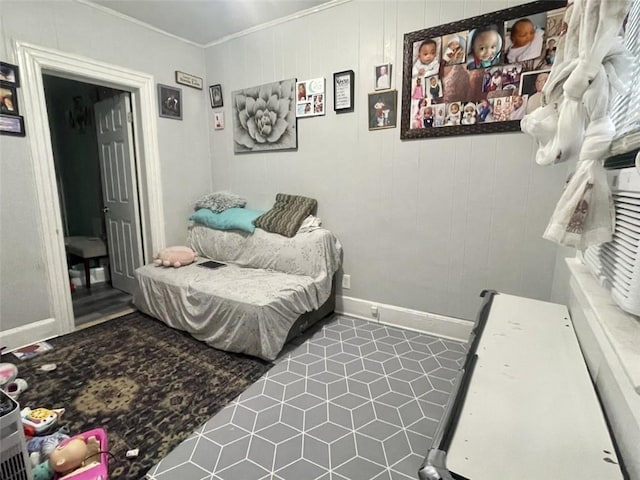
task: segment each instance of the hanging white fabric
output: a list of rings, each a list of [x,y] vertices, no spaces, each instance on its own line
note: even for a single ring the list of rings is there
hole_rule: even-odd
[[[602,162],[608,154],[615,130],[609,115],[610,92],[612,88],[621,90],[625,88],[631,62],[620,35],[623,22],[632,0],[576,0],[568,6],[565,16],[566,30],[558,45],[558,53],[543,92],[543,106],[524,117],[521,123],[522,130],[535,138],[538,144],[536,162],[542,166],[567,161],[577,161],[576,170],[571,176],[560,198],[543,237],[559,244],[580,249],[610,241],[612,237],[614,222],[613,203]]]

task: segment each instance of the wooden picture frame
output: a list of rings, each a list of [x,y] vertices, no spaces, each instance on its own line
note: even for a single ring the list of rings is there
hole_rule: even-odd
[[[162,84],[158,84],[158,100],[159,116],[165,118],[180,120],[182,120],[182,89]]]
[[[385,90],[368,94],[368,114],[369,130],[377,130],[397,127],[397,90]]]
[[[26,135],[25,130],[24,120],[22,116],[16,115],[8,115],[0,114],[0,135],[7,135],[24,137]]]
[[[15,65],[4,62],[0,62],[0,84],[11,86],[15,88],[20,87],[20,74],[19,67]]]
[[[404,34],[401,128],[400,139],[411,139],[519,131],[523,97],[519,80],[521,73],[549,68],[545,49],[547,40],[558,36],[562,17],[566,4],[566,0],[540,0],[439,26]],[[505,61],[517,50],[507,33],[517,20],[530,19],[537,38],[541,42],[540,53],[537,57],[524,57],[516,62]],[[493,46],[498,51],[491,59],[479,59],[473,55],[473,40],[482,38],[481,33],[491,31],[494,36]],[[514,80],[494,91],[484,90],[491,69],[496,76],[501,78],[508,74]],[[456,42],[459,47],[464,47],[464,54],[461,58],[454,53]],[[544,29],[538,24],[543,16],[545,20]],[[499,108],[502,115],[493,115]],[[424,47],[424,58],[419,52]],[[492,113],[487,118],[486,110]],[[508,98],[508,109],[504,105]],[[431,63],[418,62],[424,60]]]
[[[334,106],[334,111],[337,113],[346,113],[354,111],[355,75],[353,70],[347,70],[345,71],[337,72],[333,74],[333,78],[334,90],[333,94]]]
[[[223,98],[221,84],[214,84],[209,87],[210,99],[212,108],[218,108],[223,106]]]

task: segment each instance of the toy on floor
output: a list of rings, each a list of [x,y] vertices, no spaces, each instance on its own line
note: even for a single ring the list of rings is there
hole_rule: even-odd
[[[97,428],[80,434],[64,441],[51,453],[48,463],[55,473],[52,479],[57,480],[64,478],[64,480],[108,480],[108,445],[106,433],[103,429]]]
[[[34,467],[43,462],[47,461],[50,455],[61,442],[70,438],[66,429],[62,428],[51,434],[43,436],[37,436],[28,440],[27,445],[27,451],[33,467]]]
[[[17,376],[18,372],[16,365],[9,363],[0,363],[0,388],[4,389],[5,385],[15,380]]]
[[[27,382],[23,379],[17,378],[18,372],[18,368],[13,363],[0,363],[0,389],[15,400],[16,400],[20,394],[28,388]]]
[[[38,408],[34,410],[26,406],[21,412],[22,421],[25,432],[28,436],[43,435],[51,431],[57,426],[60,416],[64,413],[64,409],[56,409],[52,410],[44,408]]]

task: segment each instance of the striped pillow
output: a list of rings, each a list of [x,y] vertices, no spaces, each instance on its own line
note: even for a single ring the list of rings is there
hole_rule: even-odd
[[[275,233],[288,237],[292,237],[296,234],[305,218],[309,215],[314,212],[317,206],[317,200],[310,198],[301,196],[278,193],[273,207],[254,221],[255,226],[268,232]]]

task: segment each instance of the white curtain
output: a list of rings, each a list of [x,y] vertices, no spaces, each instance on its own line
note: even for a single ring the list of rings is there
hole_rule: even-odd
[[[566,30],[559,43],[556,58],[543,91],[543,105],[522,119],[521,129],[535,138],[539,146],[535,161],[542,166],[573,160],[577,162],[576,170],[571,176],[551,218],[543,237],[562,245],[583,249],[611,240],[614,222],[613,205],[602,162],[608,155],[611,141],[615,135],[615,128],[609,114],[613,88],[622,93],[628,89],[630,68],[633,61],[623,44],[622,26],[632,0],[576,0],[568,4],[565,16]]]

